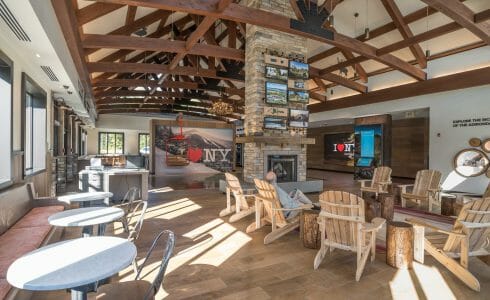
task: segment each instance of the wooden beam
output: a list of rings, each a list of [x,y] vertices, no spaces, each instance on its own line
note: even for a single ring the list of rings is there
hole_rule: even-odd
[[[358,74],[362,82],[366,83],[368,82],[368,78],[367,74],[365,70],[361,65],[360,63],[355,63],[357,64],[354,64],[353,63],[355,72]],[[355,58],[351,51],[341,50],[342,53],[346,59],[347,60],[351,60]]]
[[[325,0],[323,4],[320,6],[320,10],[323,9],[324,9],[330,13],[332,13],[336,6],[342,2],[344,1],[342,0]]]
[[[200,90],[205,91],[220,92],[222,91],[227,94],[236,95],[242,97],[246,96],[245,95],[244,89],[230,88],[221,88],[209,87],[206,85],[195,82],[171,81],[165,81],[160,84],[156,80],[134,79],[104,79],[92,83],[92,87],[124,87],[133,88],[142,86],[151,87],[159,87],[163,89],[169,88],[174,89]],[[96,92],[93,96],[97,96],[101,95]]]
[[[215,70],[190,67],[177,67],[171,71],[167,65],[163,65],[146,63],[125,63],[87,62],[87,68],[90,73],[102,72],[121,73],[146,73],[183,75],[204,77],[220,79],[221,80],[244,81],[243,76],[231,78],[221,74],[219,71]]]
[[[434,78],[424,81],[411,83],[385,89],[373,91],[363,95],[358,95],[350,96],[328,101],[324,103],[309,105],[308,108],[311,113],[315,113],[370,104],[430,94],[485,85],[490,84],[490,66],[482,68]]]
[[[377,48],[359,41],[355,39],[335,32],[332,39],[328,38],[321,34],[314,32],[305,32],[291,27],[291,22],[296,21],[287,17],[262,10],[248,7],[234,3],[230,3],[224,11],[220,13],[215,11],[216,1],[205,1],[201,2],[173,0],[160,1],[126,0],[97,0],[100,2],[134,5],[159,9],[180,11],[195,14],[225,19],[237,22],[241,22],[259,26],[301,36],[336,46],[359,54],[378,61],[384,64],[395,68],[406,74],[419,80],[425,80],[426,76],[425,72],[414,66],[390,54],[386,54],[381,56],[376,55]],[[327,32],[323,29],[322,33]]]
[[[187,42],[183,41],[154,38],[112,35],[85,34],[82,41],[83,47],[88,49],[95,48],[125,49],[130,50],[155,51],[177,53],[187,53],[193,55],[199,55],[223,58],[239,61],[245,61],[245,54],[243,50],[229,48],[204,44],[196,44],[189,50],[186,48]]]
[[[465,5],[460,2],[456,0],[421,0],[432,7],[437,10],[446,15],[465,28],[474,34],[483,41],[488,44],[490,44],[490,20],[483,23],[475,23],[475,13]]]
[[[325,92],[326,92],[327,88],[325,84],[321,78],[319,77],[313,77],[313,80],[317,86],[320,91]]]
[[[66,43],[74,63],[81,83],[86,94],[89,98],[89,115],[93,118],[95,118],[95,111],[91,99],[93,99],[92,90],[90,83],[90,77],[84,58],[84,54],[79,33],[79,25],[75,13],[75,9],[71,1],[61,0],[51,0],[52,4]]]
[[[412,38],[413,34],[411,30],[407,24],[404,20],[402,14],[394,0],[381,0],[382,3],[398,29],[398,30],[404,39]],[[412,53],[417,60],[421,68],[427,68],[427,62],[424,53],[422,49],[418,44],[415,43],[409,46]]]
[[[357,40],[364,41],[370,40],[387,33],[393,30],[397,29],[394,22],[390,22],[377,28],[370,31],[369,39],[367,39],[364,33],[356,37]],[[403,19],[406,24],[409,24],[422,19],[427,16],[427,8],[422,8],[404,17]],[[309,58],[308,59],[308,63],[313,63],[340,52],[340,49],[336,47],[325,50]],[[435,9],[429,8],[428,14],[431,15],[437,12]],[[466,0],[459,0],[464,1]]]
[[[123,7],[125,5],[115,4],[98,3],[94,3],[79,9],[76,13],[79,27],[107,14]]]
[[[320,74],[320,70],[316,68],[310,66],[309,71],[310,77],[314,78],[315,77],[316,77],[332,82],[336,83],[361,93],[366,93],[367,91],[367,86],[348,79],[344,77],[331,73]]]

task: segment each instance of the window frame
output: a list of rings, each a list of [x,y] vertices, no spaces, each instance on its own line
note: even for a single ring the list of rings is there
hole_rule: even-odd
[[[140,150],[140,145],[142,135],[143,136],[147,136],[146,146],[144,147],[149,147],[151,146],[150,139],[150,134],[148,133],[138,133],[138,154],[142,155],[142,154]]]
[[[98,134],[98,154],[101,155],[122,155],[124,154],[125,146],[125,136],[124,132],[99,131]],[[109,153],[109,146],[108,148],[109,143],[108,141],[108,137],[110,134],[114,134],[115,136],[115,141],[117,135],[122,135],[122,151],[121,153],[117,153],[116,150],[115,144],[114,147],[115,152],[113,153]],[[101,153],[101,137],[102,135],[106,135],[107,140],[107,144],[106,153]]]
[[[27,97],[25,96],[29,93],[33,99],[37,99],[44,103],[44,113],[45,123],[44,134],[47,139],[48,114],[47,113],[48,108],[47,106],[48,102],[47,95],[46,91],[39,86],[26,72],[22,72],[21,89],[21,151],[23,152],[22,167],[22,173],[24,178],[26,178],[45,172],[47,168],[47,163],[45,159],[44,168],[38,170],[27,172],[28,171],[25,167],[25,151],[26,143],[25,139],[26,135],[26,103]],[[31,143],[31,156],[34,152],[34,143]],[[45,144],[44,157],[46,158],[47,149]],[[31,135],[32,139],[35,135]],[[34,164],[34,161],[31,162]],[[46,143],[47,141],[43,141]]]
[[[13,129],[14,131],[14,120],[13,122],[14,114],[14,95],[13,97],[14,89],[14,61],[7,56],[4,52],[0,50],[0,57],[10,68],[10,83],[11,87],[10,92],[10,146],[10,177],[7,181],[0,183],[0,190],[9,187],[13,185],[14,163],[14,144],[13,146],[14,137],[13,139],[14,134]]]

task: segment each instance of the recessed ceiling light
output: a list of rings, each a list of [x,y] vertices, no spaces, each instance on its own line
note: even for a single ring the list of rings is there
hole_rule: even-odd
[[[40,54],[37,53],[35,54],[37,58],[40,58],[41,57]]]

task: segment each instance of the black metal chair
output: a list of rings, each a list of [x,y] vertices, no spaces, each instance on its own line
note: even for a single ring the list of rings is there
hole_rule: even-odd
[[[153,299],[162,285],[166,269],[173,252],[175,244],[175,236],[173,232],[168,230],[164,230],[157,235],[152,244],[143,262],[136,273],[135,280],[131,281],[111,283],[106,285],[101,286],[98,290],[96,295],[90,295],[90,299],[104,300],[115,299],[119,300],[128,299],[142,299],[146,300]],[[141,279],[143,270],[147,263],[153,251],[158,243],[164,236],[166,238],[162,260],[157,274],[152,282]]]

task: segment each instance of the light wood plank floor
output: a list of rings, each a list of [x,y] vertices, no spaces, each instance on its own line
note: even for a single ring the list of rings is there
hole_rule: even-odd
[[[218,218],[218,212],[225,206],[225,196],[215,190],[201,190],[171,191],[171,189],[161,189],[161,192],[152,193],[150,197],[150,205],[140,238],[137,242],[139,257],[144,257],[153,238],[160,230],[171,229],[176,233],[177,243],[175,254],[169,265],[164,284],[165,289],[159,292],[157,299],[343,299],[489,299],[490,291],[490,267],[480,260],[475,258],[470,259],[470,269],[480,281],[482,288],[480,293],[473,292],[433,259],[427,255],[425,265],[415,264],[414,269],[409,271],[397,270],[386,265],[384,253],[378,252],[374,263],[368,263],[359,283],[355,281],[356,254],[338,250],[327,256],[318,270],[313,270],[313,260],[317,250],[305,249],[299,240],[298,231],[294,231],[269,245],[263,245],[263,238],[270,229],[266,227],[254,233],[246,234],[244,228],[253,221],[253,216],[229,225],[226,218]],[[32,299],[69,299],[69,294],[64,291],[36,293]],[[113,280],[131,280],[134,275],[129,267]],[[160,257],[155,257],[148,269],[154,270]],[[65,238],[77,237],[79,232],[72,231],[66,233]],[[151,280],[152,272],[145,278]],[[120,232],[119,224],[114,231]]]

